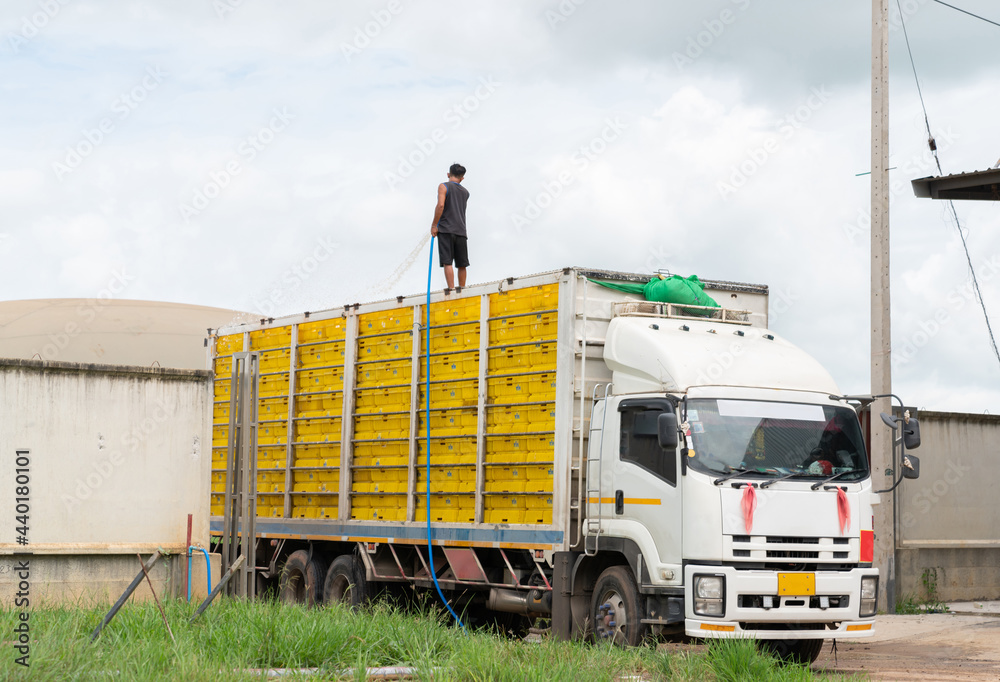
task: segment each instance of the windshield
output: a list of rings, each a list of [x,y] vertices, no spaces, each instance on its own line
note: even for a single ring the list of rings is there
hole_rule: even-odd
[[[687,401],[687,419],[693,440],[694,456],[687,461],[693,468],[710,473],[727,473],[735,469],[745,469],[750,473],[772,476],[794,474],[798,476],[819,478],[839,474],[838,480],[859,480],[865,477],[868,471],[865,449],[857,417],[851,409],[841,406],[737,400],[702,400]]]

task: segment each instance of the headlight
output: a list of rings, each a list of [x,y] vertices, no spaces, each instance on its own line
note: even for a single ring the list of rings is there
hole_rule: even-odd
[[[694,575],[694,612],[698,615],[720,617],[724,615],[725,581],[724,576],[710,575]]]
[[[875,616],[878,590],[878,576],[864,576],[861,580],[861,598],[859,612],[859,617],[870,617]]]

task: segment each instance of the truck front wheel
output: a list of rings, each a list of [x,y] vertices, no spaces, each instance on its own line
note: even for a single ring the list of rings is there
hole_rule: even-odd
[[[316,556],[310,558],[307,550],[299,550],[289,555],[281,572],[279,587],[279,594],[282,602],[304,604],[308,606],[314,606],[321,603],[325,562]]]
[[[626,566],[613,566],[605,570],[598,579],[594,591],[592,610],[594,621],[594,634],[598,643],[609,641],[619,646],[639,646],[647,634],[648,626],[642,622],[641,596],[631,573]]]
[[[357,607],[367,601],[367,584],[364,575],[356,569],[353,555],[343,555],[336,558],[327,572],[323,591],[325,604],[338,603],[352,607]]]

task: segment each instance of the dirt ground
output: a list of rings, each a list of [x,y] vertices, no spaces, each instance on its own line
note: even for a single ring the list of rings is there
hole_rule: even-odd
[[[1000,617],[985,615],[931,614],[910,616],[881,616],[877,618],[876,631],[872,638],[840,641],[835,655],[827,642],[820,657],[812,666],[814,671],[835,674],[866,674],[873,680],[931,680],[935,681],[980,680],[1000,680]]]

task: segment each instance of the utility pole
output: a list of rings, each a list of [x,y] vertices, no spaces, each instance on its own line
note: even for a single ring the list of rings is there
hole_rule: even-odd
[[[891,394],[891,363],[889,196],[888,155],[889,149],[888,46],[888,0],[872,0],[873,10],[872,33],[871,216],[871,387],[873,395]],[[879,609],[891,613],[895,610],[895,492],[882,494],[882,502],[874,507],[874,563],[880,572]],[[882,398],[872,403],[870,412],[872,482],[875,490],[890,488],[897,473],[893,470],[892,453],[892,433],[877,416],[881,412],[891,413],[890,399]]]

